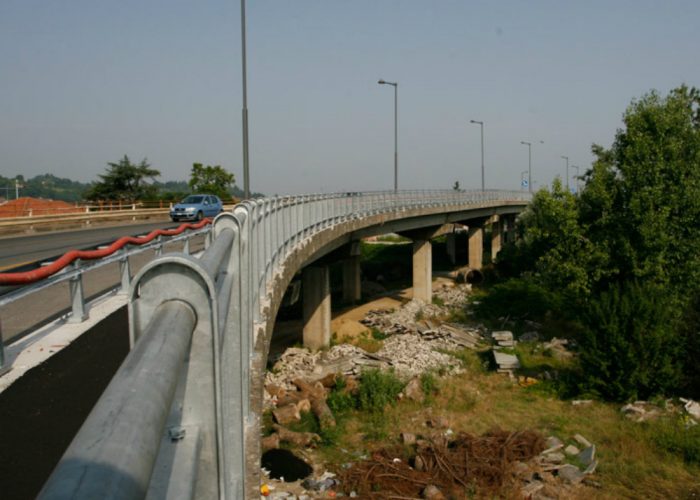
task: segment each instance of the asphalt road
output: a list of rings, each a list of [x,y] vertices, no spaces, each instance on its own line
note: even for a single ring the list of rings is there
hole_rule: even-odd
[[[103,227],[88,229],[43,233],[29,236],[0,238],[0,272],[37,261],[60,256],[66,252],[75,249],[85,249],[112,242],[120,237],[129,235],[136,236],[144,234],[156,229],[177,227],[179,224],[171,222],[160,222],[154,223]]]

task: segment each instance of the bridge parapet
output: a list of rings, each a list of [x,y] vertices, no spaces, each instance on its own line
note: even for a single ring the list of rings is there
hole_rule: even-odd
[[[428,217],[432,225],[454,213],[457,218],[472,210],[480,216],[501,211],[518,212],[529,202],[529,192],[495,191],[415,191],[323,194],[277,197],[242,202],[230,213],[220,214],[214,222],[212,243],[199,260],[183,255],[167,254],[153,261],[138,274],[130,288],[129,323],[133,349],[56,469],[42,493],[45,498],[57,497],[54,493],[74,472],[75,456],[87,451],[81,462],[83,468],[118,470],[121,478],[138,486],[135,495],[110,494],[113,498],[133,498],[146,491],[149,496],[167,496],[177,482],[179,490],[194,497],[257,498],[259,482],[259,435],[264,371],[275,317],[284,292],[295,273],[308,263],[353,237],[357,238],[370,229]],[[140,372],[157,372],[162,360],[158,356],[145,363],[142,352],[161,342],[165,348],[171,337],[162,333],[163,307],[189,310],[195,321],[172,326],[173,342],[184,337],[190,353],[173,365],[168,363],[168,377],[176,379],[162,391],[170,394],[163,409],[126,438],[108,429],[139,427],[120,420],[123,412],[104,412],[113,405],[113,394],[132,393],[140,396],[120,399],[125,416],[149,394],[150,375],[139,377]],[[120,453],[137,453],[133,468],[125,468]],[[87,490],[71,490],[71,498],[92,498]],[[107,453],[94,455],[91,443],[99,441]],[[159,443],[157,450],[135,446],[135,442]],[[91,482],[105,479],[101,474],[87,475]],[[93,419],[101,419],[99,425],[88,425]]]

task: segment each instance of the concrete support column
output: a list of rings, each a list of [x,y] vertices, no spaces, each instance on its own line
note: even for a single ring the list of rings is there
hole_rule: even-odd
[[[328,266],[321,266],[317,267],[307,267],[302,270],[303,304],[303,345],[313,351],[330,345],[331,331],[331,301]]]
[[[361,300],[361,281],[360,256],[353,256],[343,261],[343,301],[353,303]]]
[[[429,303],[432,301],[432,246],[430,240],[415,240],[413,243],[413,298],[422,300]]]
[[[495,261],[498,253],[500,252],[502,244],[502,239],[503,219],[498,218],[491,225],[492,230],[491,233],[491,257],[492,261]]]
[[[456,264],[456,234],[454,232],[446,234],[446,252],[451,264],[454,265]]]
[[[479,226],[470,226],[468,230],[468,264],[471,269],[479,270],[482,268],[483,256],[483,228]]]

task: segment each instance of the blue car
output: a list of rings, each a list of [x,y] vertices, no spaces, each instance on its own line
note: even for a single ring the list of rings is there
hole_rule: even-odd
[[[170,216],[173,222],[177,222],[185,220],[195,220],[199,221],[207,217],[214,217],[223,211],[223,206],[222,202],[217,196],[202,194],[194,194],[188,196],[179,203],[173,206],[170,211]]]

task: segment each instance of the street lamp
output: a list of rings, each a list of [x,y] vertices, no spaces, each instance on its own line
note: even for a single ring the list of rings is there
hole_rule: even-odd
[[[524,175],[527,174],[528,174],[528,170],[525,170],[521,172],[521,189],[524,189]],[[529,182],[528,180],[528,184],[529,186]]]
[[[572,168],[576,169],[576,178],[575,176],[576,182],[576,194],[580,193],[579,192],[579,167],[575,165],[571,165],[571,169]]]
[[[484,160],[484,121],[470,120],[470,123],[475,124],[479,124],[481,128],[481,185],[482,191],[485,190],[485,183]]]
[[[247,72],[246,49],[246,31],[245,8],[245,0],[241,0],[241,11],[242,65],[242,91],[243,97],[242,120],[243,161],[244,198],[244,199],[250,199],[249,171],[249,148],[247,96]]]
[[[395,107],[394,105],[395,111],[394,115],[395,121],[395,125],[394,129],[395,135],[394,170],[394,191],[396,192],[398,189],[398,144],[397,146],[398,135],[397,131],[398,129],[397,125],[398,101],[397,95],[398,91],[398,82],[390,82],[380,79],[378,82],[379,85],[390,85],[394,87],[394,91],[395,97],[394,101]]]
[[[528,147],[528,186],[529,192],[532,192],[532,178],[531,173],[532,175],[531,164],[531,149],[532,143],[530,142],[525,141],[521,141],[521,144],[529,146]],[[544,144],[544,141],[538,141],[542,144]]]
[[[567,191],[571,190],[570,189],[569,184],[569,157],[567,156],[562,155],[561,158],[566,160],[566,183]]]

